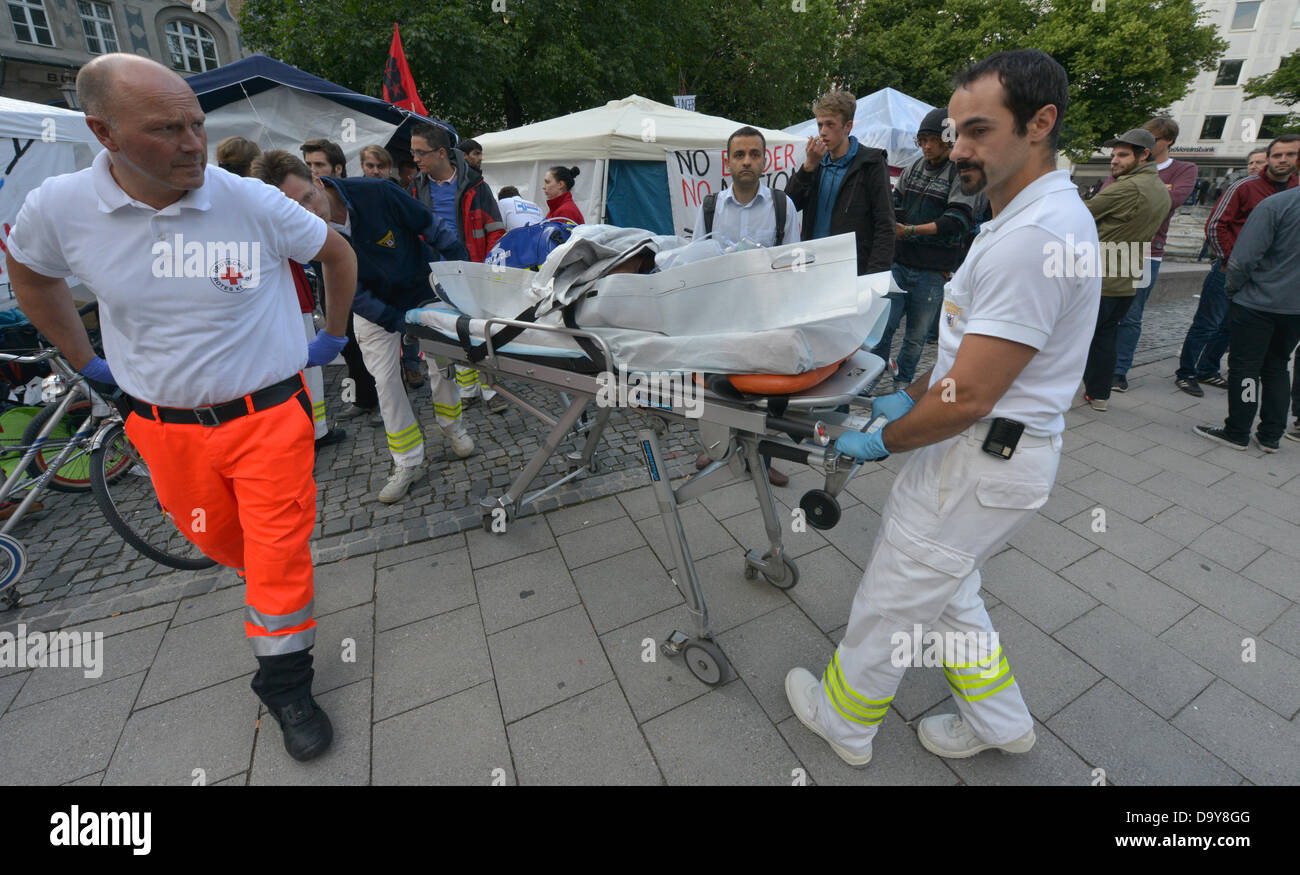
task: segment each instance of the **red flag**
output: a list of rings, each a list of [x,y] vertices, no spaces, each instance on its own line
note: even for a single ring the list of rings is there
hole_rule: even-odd
[[[397,25],[395,22],[393,39],[390,47],[390,51],[385,67],[383,81],[383,98],[394,105],[419,113],[422,117],[428,114],[417,94],[415,83],[405,57]]]

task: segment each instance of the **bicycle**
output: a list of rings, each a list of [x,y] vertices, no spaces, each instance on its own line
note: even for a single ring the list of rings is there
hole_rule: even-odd
[[[117,534],[144,556],[172,568],[192,570],[214,566],[215,561],[203,555],[184,535],[159,503],[146,465],[125,434],[123,412],[107,401],[53,348],[44,348],[31,355],[0,353],[0,361],[31,365],[48,362],[52,372],[41,387],[48,401],[56,401],[31,441],[5,447],[6,454],[22,453],[22,458],[0,486],[0,506],[20,489],[28,492],[0,529],[0,611],[16,606],[22,598],[15,586],[27,568],[26,548],[10,533],[64,467],[89,453],[86,465],[91,490],[104,517]],[[70,436],[51,440],[51,436],[74,407],[87,411]],[[58,451],[51,460],[47,454],[57,447]]]

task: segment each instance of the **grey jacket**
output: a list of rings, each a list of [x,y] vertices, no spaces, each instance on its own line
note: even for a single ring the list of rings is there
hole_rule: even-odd
[[[1233,302],[1255,310],[1281,314],[1300,314],[1300,186],[1264,198],[1250,213],[1231,252],[1226,269],[1226,284],[1228,295]]]

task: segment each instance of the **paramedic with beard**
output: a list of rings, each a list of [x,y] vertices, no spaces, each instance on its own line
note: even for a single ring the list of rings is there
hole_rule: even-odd
[[[872,416],[890,420],[883,429],[841,435],[835,448],[865,461],[915,449],[897,476],[842,639],[820,680],[801,667],[786,675],[786,693],[796,716],[850,765],[865,766],[872,757],[872,741],[911,658],[895,659],[897,633],[911,638],[917,625],[944,640],[943,667],[960,713],[928,717],[916,727],[922,744],[936,755],[960,759],[992,747],[1015,753],[1028,751],[1035,741],[1033,723],[979,595],[981,566],[1046,502],[1058,469],[1064,419],[1083,370],[1100,298],[1100,279],[1047,275],[1045,256],[1068,238],[1097,247],[1096,226],[1065,171],[1055,170],[1056,143],[1068,97],[1067,73],[1054,59],[1034,49],[996,53],[958,75],[948,111],[957,138],[950,157],[958,166],[964,195],[986,191],[994,212],[945,290],[939,354],[934,370],[904,391],[873,401]],[[1024,430],[1008,459],[981,448],[995,417],[1022,423]],[[988,650],[962,654],[957,642],[988,642]]]

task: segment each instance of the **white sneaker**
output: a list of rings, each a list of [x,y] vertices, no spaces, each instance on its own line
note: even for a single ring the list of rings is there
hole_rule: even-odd
[[[982,742],[957,714],[946,714],[929,717],[920,721],[917,728],[919,740],[925,748],[936,755],[948,758],[965,758],[994,747],[1009,753],[1026,753],[1033,747],[1036,739],[1032,728],[1023,736],[1005,744],[993,744]]]
[[[859,768],[867,765],[873,756],[870,748],[865,755],[856,755],[828,738],[818,723],[817,712],[819,704],[824,698],[821,682],[805,668],[797,667],[789,671],[785,680],[785,691],[789,702],[795,715],[804,726],[827,742],[833,751],[845,762],[851,766]]]
[[[457,457],[463,459],[468,457],[473,454],[475,447],[473,440],[465,430],[458,433],[449,433],[445,432],[451,443],[452,448]]]
[[[395,466],[394,471],[378,495],[378,501],[385,503],[394,503],[403,497],[407,492],[411,483],[418,479],[424,466],[417,465],[415,466]]]

